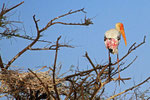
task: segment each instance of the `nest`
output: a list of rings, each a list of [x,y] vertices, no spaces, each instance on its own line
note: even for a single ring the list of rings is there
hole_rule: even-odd
[[[44,86],[42,85],[45,85],[50,93],[54,93],[55,92],[54,89],[53,79],[52,78],[48,71],[44,72],[33,72],[36,74],[34,74],[30,72],[24,72],[20,73],[19,71],[10,70],[6,70],[8,71],[2,72],[0,74],[1,85],[0,88],[0,93],[2,94],[7,93],[5,94],[13,95],[17,93],[20,94],[20,93],[25,95],[29,94],[29,93],[31,90],[36,92],[36,91],[40,91],[40,93],[46,93],[46,90]],[[67,92],[66,87],[65,89],[65,85],[62,79],[55,79],[55,81],[57,88],[59,94],[66,94]],[[41,81],[38,80],[40,79]]]

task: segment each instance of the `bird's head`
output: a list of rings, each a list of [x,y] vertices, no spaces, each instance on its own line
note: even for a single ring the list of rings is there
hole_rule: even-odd
[[[126,38],[125,34],[124,27],[122,23],[116,23],[116,28],[122,35],[125,42],[125,47],[127,44]]]

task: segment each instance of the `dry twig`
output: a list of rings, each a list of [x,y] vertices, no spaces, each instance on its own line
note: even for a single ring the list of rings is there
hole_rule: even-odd
[[[140,86],[145,83],[149,80],[150,80],[150,77],[147,78],[147,79],[140,83],[128,89],[126,89],[126,90],[119,93],[108,98],[107,100],[110,100],[124,93],[134,89],[135,88],[139,86]]]
[[[2,10],[0,14],[0,18],[1,20],[2,16],[10,11],[24,3],[24,1],[8,9],[5,8],[5,4],[3,4]]]
[[[40,37],[40,33],[39,28],[37,22],[36,18],[35,20],[35,16],[34,14],[33,19],[34,21],[36,26],[37,34],[36,39],[30,44],[21,51],[14,57],[9,61],[5,68],[6,69],[8,69],[11,64],[20,56],[30,48],[37,42]]]
[[[84,12],[85,14],[84,8],[81,9],[73,11],[71,10],[67,13],[60,16],[56,17],[49,21],[47,25],[39,31],[41,32],[45,30],[52,25],[57,24],[70,25],[82,25],[86,26],[92,24],[93,24],[91,20],[91,19],[88,18],[87,20],[86,18],[84,23],[71,23],[57,22],[53,22],[58,19],[66,16],[69,15],[79,12]]]
[[[88,60],[92,66],[97,75],[98,75],[98,73],[95,66],[89,57],[87,51],[85,55],[85,56]]]
[[[48,99],[50,94],[53,98],[55,98],[50,92],[48,89],[48,85],[47,84],[42,82],[42,80],[35,74],[37,73],[35,73],[31,70],[28,68],[29,71],[37,78],[44,88],[47,93],[48,98],[47,96]]]
[[[5,36],[9,36],[13,37],[11,36],[21,38],[23,39],[30,40],[32,41],[36,39],[32,37],[27,35],[22,35],[16,34],[14,33],[15,29],[14,31],[8,33],[6,32],[0,33],[0,35]],[[52,42],[44,40],[38,40],[38,42],[52,43]],[[17,31],[17,30],[16,29],[16,31]]]
[[[61,36],[57,38],[56,45],[56,50],[54,63],[53,72],[53,80],[54,88],[56,95],[56,100],[60,100],[60,99],[56,85],[55,80],[55,72],[57,59],[58,51],[58,43],[61,37]]]
[[[5,68],[6,69],[8,69],[11,64],[20,56],[29,49],[31,49],[32,46],[38,41],[40,37],[40,33],[44,31],[52,25],[56,24],[58,22],[52,22],[55,20],[63,17],[71,14],[76,13],[81,11],[84,12],[84,9],[80,9],[80,10],[71,11],[67,13],[60,16],[56,17],[50,21],[48,23],[44,28],[40,29],[39,29],[38,25],[38,21],[40,21],[35,19],[35,14],[33,17],[34,22],[36,26],[37,34],[37,35],[34,41],[26,47],[21,51],[14,57],[9,61]],[[76,24],[77,25],[87,25],[87,22],[84,23],[78,24]],[[62,45],[60,46],[67,47],[66,45]],[[91,22],[92,23],[88,23],[88,25],[91,24],[93,23]],[[89,18],[88,21],[90,20]],[[75,24],[72,24],[74,25],[75,25]]]

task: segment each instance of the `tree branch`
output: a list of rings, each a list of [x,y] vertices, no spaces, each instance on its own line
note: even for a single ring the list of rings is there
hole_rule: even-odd
[[[142,85],[143,84],[149,80],[150,80],[150,77],[147,78],[147,79],[140,83],[130,88],[125,90],[125,91],[119,93],[108,98],[107,100],[110,100],[124,93],[134,89],[135,88]]]
[[[125,58],[133,51],[145,43],[146,37],[145,35],[143,41],[144,42],[142,42],[136,46],[135,45],[136,43],[133,44],[129,49],[126,55],[123,56],[119,61],[119,62],[123,60]],[[118,63],[116,62],[111,65],[116,65]],[[134,45],[134,49],[133,47]]]
[[[89,57],[87,51],[85,55],[85,56],[88,60],[92,66],[97,75],[98,75],[98,73],[95,66]]]
[[[132,64],[134,63],[137,58],[137,56],[131,61],[133,62],[130,62],[127,66],[122,69],[120,69],[120,73],[121,72],[126,69]],[[119,70],[117,69],[110,75],[113,76],[118,73],[117,71]]]
[[[60,99],[57,89],[55,82],[55,72],[57,59],[58,51],[58,43],[61,37],[61,36],[57,38],[56,45],[56,50],[54,63],[53,72],[53,80],[54,88],[56,95],[56,100],[60,100]]]
[[[14,57],[9,61],[5,68],[6,69],[8,69],[11,64],[19,57],[30,48],[37,42],[40,37],[40,32],[38,26],[36,18],[35,20],[35,16],[34,14],[33,19],[34,21],[36,26],[37,34],[36,39],[30,44],[21,51]]]
[[[29,40],[35,40],[35,39],[27,35],[22,35],[16,34],[13,32],[17,30],[15,30],[9,33],[5,33],[7,32],[0,33],[2,36],[12,36],[24,39]],[[38,40],[38,42],[41,42],[52,43],[52,42],[44,40]]]
[[[84,8],[81,9],[73,11],[71,10],[67,13],[59,16],[52,19],[51,21],[53,21],[60,18],[74,13],[81,12],[81,11],[85,13],[86,13],[84,10]],[[49,24],[50,24],[50,23],[49,22]]]
[[[24,1],[8,9],[6,9],[4,3],[2,9],[2,10],[0,14],[0,19],[1,19],[3,15],[15,8],[19,6],[24,3]]]
[[[97,65],[95,68],[95,69],[92,69],[84,71],[81,71],[81,72],[70,75],[69,75],[65,77],[63,78],[67,80],[70,78],[78,76],[84,76],[94,71],[95,71],[96,68],[97,69],[102,69],[98,76],[99,77],[103,74],[105,70],[109,65],[109,64],[105,65],[101,66],[103,65]],[[137,48],[144,44],[145,42],[146,36],[144,36],[143,42],[142,42],[138,45],[131,49],[131,47],[133,47],[132,45],[129,49],[131,50],[125,54],[119,61],[120,62],[125,58],[133,51]],[[114,63],[113,63],[110,65],[115,65],[118,63],[116,62]],[[134,44],[135,46],[135,43]]]
[[[52,25],[57,24],[70,25],[86,25],[86,26],[90,24],[93,24],[91,20],[92,19],[87,18],[87,20],[85,17],[85,22],[83,23],[71,23],[57,22],[52,22],[58,19],[66,16],[69,15],[79,12],[81,12],[81,11],[85,13],[84,8],[81,9],[73,11],[71,10],[67,13],[54,18],[48,22],[46,26],[39,31],[41,32],[45,30]]]
[[[60,22],[56,22],[52,23],[52,25],[57,24],[70,25],[82,25],[87,26],[91,24],[93,24],[90,20],[89,22],[85,20],[85,22],[79,23],[70,23]]]
[[[52,45],[48,48],[29,48],[29,50],[56,50],[57,45],[56,47],[56,45]],[[63,47],[74,48],[73,46],[64,44],[58,44],[58,51],[60,47]]]

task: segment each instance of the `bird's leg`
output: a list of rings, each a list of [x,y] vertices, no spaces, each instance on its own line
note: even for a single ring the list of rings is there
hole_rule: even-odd
[[[109,61],[109,65],[108,76],[109,74],[108,79],[110,82],[111,78],[111,62],[110,51],[108,50]]]
[[[118,70],[118,76],[119,74],[118,79],[122,79],[120,77],[120,73],[119,66],[120,68],[119,63],[119,54],[117,52],[117,58]]]
[[[119,54],[117,54],[117,58],[118,70],[118,75],[119,75],[117,79],[119,83],[120,86],[120,80],[125,84],[124,80],[130,80],[132,78],[121,78],[120,75],[120,71],[119,66],[120,68],[119,63]]]
[[[118,75],[119,75],[117,79],[119,83],[120,86],[120,80],[125,84],[124,80],[129,80],[131,78],[121,78],[120,75],[120,71],[119,67],[120,69],[119,62],[119,54],[117,52],[117,58],[118,70]]]
[[[118,80],[120,86],[120,79],[123,83],[125,82],[121,79],[120,74],[119,66],[120,68],[119,63],[119,54],[117,52],[117,58],[118,70],[118,76],[117,80]]]

